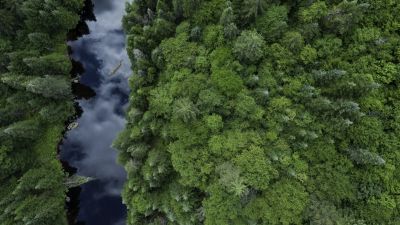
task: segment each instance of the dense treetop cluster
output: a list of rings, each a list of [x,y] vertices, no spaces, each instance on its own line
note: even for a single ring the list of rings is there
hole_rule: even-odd
[[[83,5],[82,0],[0,0],[0,225],[61,225],[66,224],[65,203],[65,194],[66,188],[64,184],[65,175],[57,158],[57,145],[61,139],[61,134],[64,129],[64,123],[74,112],[71,90],[71,62],[68,55],[66,41],[67,31],[75,27],[80,18],[79,14]]]
[[[400,91],[400,2],[393,0],[312,0],[308,1],[290,0],[137,0],[128,5],[124,25],[128,38],[128,51],[133,62],[134,74],[130,81],[132,92],[127,113],[128,124],[114,144],[120,151],[120,161],[129,173],[123,196],[129,209],[128,224],[135,224],[278,225],[306,224],[339,225],[400,224]]]

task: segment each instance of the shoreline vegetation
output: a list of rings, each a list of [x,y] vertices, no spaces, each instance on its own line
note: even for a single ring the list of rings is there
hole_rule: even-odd
[[[128,53],[132,61],[134,73],[129,82],[132,90],[127,115],[128,124],[113,145],[120,151],[119,162],[127,169],[128,177],[123,194],[124,201],[128,208],[127,225],[185,224],[226,225],[260,224],[283,225],[305,224],[338,225],[398,224],[400,215],[400,157],[399,153],[400,139],[400,67],[400,2],[391,0],[328,1],[207,0],[136,0],[127,6],[124,27],[128,37]]]
[[[77,26],[84,4],[83,0],[52,0],[48,1],[36,0],[18,1],[0,0],[0,224],[5,225],[64,225],[68,224],[65,207],[67,190],[66,181],[68,176],[64,170],[58,157],[57,148],[69,122],[77,113],[74,106],[71,77],[72,65],[67,44],[67,34],[72,37],[71,30]]]
[[[123,23],[127,39],[127,48],[134,74],[128,81],[132,90],[126,114],[127,125],[112,145],[119,150],[119,163],[124,166],[128,176],[122,196],[128,210],[127,225],[262,225],[398,225],[400,216],[400,15],[400,2],[392,0],[330,0],[308,1],[286,0],[135,0],[127,5]],[[72,207],[67,218],[66,205],[78,206],[77,199],[67,197],[68,186],[77,186],[88,179],[75,176],[67,180],[73,168],[63,167],[58,157],[57,147],[73,117],[80,114],[73,101],[81,87],[76,81],[75,72],[80,71],[79,64],[71,59],[66,40],[74,40],[89,30],[82,14],[88,13],[88,4],[81,0],[0,0],[0,225],[67,225],[78,213],[78,209]],[[83,97],[93,96],[93,90],[82,89]],[[76,196],[80,188],[72,188],[70,194]]]

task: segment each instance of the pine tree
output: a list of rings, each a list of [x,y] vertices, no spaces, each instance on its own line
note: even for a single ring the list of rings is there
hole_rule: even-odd
[[[2,133],[13,139],[24,139],[35,140],[40,134],[40,130],[41,128],[39,122],[38,122],[34,120],[24,120],[26,121],[22,121],[14,123],[9,126],[2,131]]]
[[[265,9],[266,11],[268,1],[266,0],[249,0],[244,2],[244,7],[243,11],[246,17],[248,18],[257,19],[260,14],[264,13]]]
[[[71,89],[69,79],[48,76],[44,76],[46,77],[43,77],[31,79],[24,84],[26,88],[26,90],[36,94],[39,94],[43,96],[48,98],[59,99],[63,99],[70,98],[71,96]]]

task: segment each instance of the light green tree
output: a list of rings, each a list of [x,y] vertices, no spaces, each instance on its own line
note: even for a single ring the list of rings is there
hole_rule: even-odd
[[[264,55],[264,52],[265,42],[262,36],[255,31],[243,31],[240,36],[239,36],[235,42],[233,51],[240,60],[244,62],[251,63],[255,63],[261,59]]]

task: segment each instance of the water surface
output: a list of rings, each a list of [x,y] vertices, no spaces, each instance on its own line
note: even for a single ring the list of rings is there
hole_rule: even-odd
[[[81,75],[80,82],[94,90],[97,96],[87,99],[76,100],[83,112],[77,121],[79,124],[78,128],[67,132],[60,148],[61,159],[77,170],[77,174],[96,178],[96,180],[82,186],[79,198],[79,209],[71,209],[77,212],[77,220],[72,224],[99,225],[125,225],[126,208],[122,203],[120,195],[123,184],[126,178],[126,174],[123,168],[116,163],[117,152],[110,147],[117,134],[124,128],[126,122],[123,113],[128,101],[129,89],[127,79],[131,73],[129,60],[125,48],[125,37],[122,31],[122,25],[121,21],[125,11],[125,0],[93,0],[96,21],[87,21],[90,34],[86,35],[68,43],[72,51],[71,57],[82,64],[84,71]],[[110,75],[120,64],[119,70],[115,74]]]

